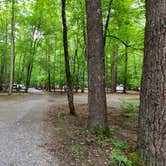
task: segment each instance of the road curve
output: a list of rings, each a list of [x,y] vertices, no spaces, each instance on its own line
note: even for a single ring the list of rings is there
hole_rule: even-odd
[[[48,143],[51,136],[51,132],[49,129],[45,120],[46,115],[49,105],[49,96],[45,94],[41,93],[36,93],[38,95],[34,94],[23,96],[18,96],[10,97],[6,96],[0,97],[0,166],[57,166],[59,161],[45,149],[43,145]]]

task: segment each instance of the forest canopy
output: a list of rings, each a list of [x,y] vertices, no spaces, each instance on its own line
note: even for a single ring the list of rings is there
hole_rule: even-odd
[[[65,69],[65,65],[63,49],[62,23],[61,16],[61,1],[59,0],[54,1],[50,0],[15,0],[14,7],[14,34],[15,40],[14,75],[14,83],[28,86],[33,86],[42,88],[55,87],[62,87],[66,85]],[[143,1],[139,0],[102,0],[103,23],[103,27],[106,40],[105,47],[105,59],[106,86],[111,89],[113,68],[117,66],[117,79],[116,85],[125,84],[125,78],[126,80],[126,87],[129,89],[136,89],[140,87],[141,74],[142,70],[143,48],[144,32],[145,16],[144,18],[145,9]],[[83,86],[87,87],[88,83],[87,69],[86,48],[87,39],[86,32],[86,19],[85,4],[84,0],[70,1],[68,0],[66,6],[67,24],[68,28],[69,58],[72,80],[75,88]],[[1,90],[9,85],[10,67],[11,32],[12,4],[12,0],[0,0],[0,13],[1,17],[0,24],[0,86]]]

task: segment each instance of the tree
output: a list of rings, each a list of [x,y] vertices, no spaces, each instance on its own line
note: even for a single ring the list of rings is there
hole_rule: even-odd
[[[142,50],[141,50],[143,42],[143,36],[144,20],[144,16],[142,15],[144,12],[143,4],[139,1],[135,1],[131,0],[119,1],[120,0],[116,1],[113,1],[111,6],[112,10],[111,15],[111,24],[109,24],[107,34],[107,39],[105,53],[106,51],[107,58],[109,58],[110,51],[111,49],[109,42],[110,43],[114,43],[115,41],[118,46],[119,50],[119,57],[117,63],[118,66],[117,71],[117,84],[123,84],[124,86],[124,93],[125,93],[127,89],[134,88],[138,88],[140,83],[140,77],[133,77],[133,69],[131,69],[131,66],[133,66],[133,54],[137,54],[137,57],[142,57]],[[111,84],[112,81],[109,81],[109,64],[107,64],[107,85]],[[139,65],[140,61],[137,61],[137,65]],[[139,66],[139,71],[141,71],[141,69]],[[113,51],[115,47],[112,47]],[[110,60],[113,62],[113,58]],[[137,83],[139,85],[136,85],[136,81]]]
[[[146,0],[146,18],[145,41],[143,70],[142,83],[141,96],[141,100],[139,116],[139,128],[140,126],[139,135],[139,143],[141,151],[141,155],[144,166],[166,166],[166,35],[165,31],[164,24],[166,13],[166,0],[152,1],[154,0]]]
[[[14,66],[15,50],[15,31],[14,33],[15,29],[15,14],[14,10],[15,6],[15,0],[12,0],[12,11],[11,26],[11,53],[10,68],[10,78],[9,91],[9,95],[13,94],[12,93],[13,86],[14,74]]]
[[[8,81],[6,77],[7,73],[7,66],[8,58],[7,60],[8,50],[8,15],[7,8],[8,10],[7,0],[6,0],[2,3],[4,3],[4,10],[0,11],[1,15],[0,29],[2,30],[1,33],[2,34],[3,34],[1,42],[2,46],[2,52],[0,60],[1,60],[0,63],[0,90],[6,91],[8,86],[7,84],[7,80]]]
[[[30,53],[28,58],[29,58],[27,61],[27,67],[26,82],[26,87],[25,91],[27,94],[28,90],[29,86],[30,86],[30,82],[33,69],[35,56],[36,52],[36,50],[40,41],[40,39],[36,38],[38,39],[35,39],[33,38],[35,33],[35,29],[32,34],[33,34],[31,41],[30,48],[29,54]]]
[[[118,46],[116,45],[114,49],[112,57],[111,72],[111,92],[115,93],[116,92],[117,78],[117,66],[118,52]]]
[[[62,55],[63,43],[62,23],[61,12],[61,1],[41,0],[32,1],[24,0],[24,3],[15,1],[15,11],[16,15],[14,32],[16,37],[15,44],[14,79],[14,83],[25,85],[27,92],[29,86],[45,88],[49,83],[51,87],[62,87],[66,85],[65,60]],[[114,67],[114,61],[112,53],[116,44],[118,47],[118,60],[116,61],[117,69],[117,84],[124,84],[125,64],[127,67],[127,82],[126,80],[127,89],[140,87],[141,70],[142,62],[142,51],[133,48],[142,48],[144,24],[143,23],[144,8],[140,0],[127,0],[123,1],[105,0],[102,4],[103,17],[105,42],[106,74],[107,87],[111,89],[112,77],[111,72]],[[68,49],[72,84],[76,89],[81,88],[82,93],[88,84],[87,67],[87,41],[85,17],[85,1],[80,0],[78,1],[67,1],[67,10],[66,15],[68,22],[67,27]],[[9,52],[11,36],[11,10],[12,0],[0,1],[0,13],[1,17],[0,22],[0,84],[0,90],[5,90],[9,82],[10,64],[9,66],[10,57]],[[41,39],[34,40],[34,33],[41,34]],[[122,41],[128,44],[127,54],[125,54],[125,47]],[[49,52],[50,58],[45,54]],[[127,61],[125,61],[125,55],[129,56],[127,57]],[[48,40],[50,44],[48,46],[46,40]],[[53,60],[56,53],[56,61]],[[110,37],[115,36],[116,38]]]
[[[63,31],[63,41],[64,47],[65,63],[65,68],[67,83],[67,91],[68,101],[70,112],[70,114],[75,115],[76,113],[74,105],[73,92],[72,82],[71,78],[70,69],[69,60],[68,45],[67,31],[66,16],[66,0],[62,0],[62,15]]]
[[[109,25],[110,17],[111,13],[111,9],[113,0],[110,0],[109,3],[108,7],[108,11],[105,25],[104,30],[104,47],[106,43],[106,41],[107,33]]]
[[[87,23],[88,49],[88,76],[89,74],[88,83],[88,103],[89,117],[88,126],[89,130],[93,132],[98,129],[103,131],[106,132],[108,131],[107,118],[106,104],[105,83],[105,73],[104,52],[103,31],[102,18],[101,5],[101,1],[99,0],[86,0]]]

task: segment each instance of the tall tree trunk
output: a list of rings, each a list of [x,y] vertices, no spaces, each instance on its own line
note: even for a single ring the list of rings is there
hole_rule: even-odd
[[[50,64],[50,55],[48,53],[48,91],[51,92],[51,77]]]
[[[74,87],[76,94],[78,92],[79,86],[79,67],[78,52],[78,39],[77,37],[76,46],[73,63],[73,75]]]
[[[75,80],[76,82],[76,88],[75,86],[76,93],[78,93],[80,82],[80,69],[79,58],[77,58],[77,71]]]
[[[85,62],[87,59],[87,38],[86,27],[85,23],[86,17],[85,19],[85,14],[83,14],[82,21],[82,26],[83,24],[82,29],[83,27],[82,31],[84,42],[84,51],[85,61],[82,62],[84,65],[82,73],[81,89],[81,93],[84,93],[85,89],[85,74],[86,72],[85,67],[86,63],[85,65],[86,62]]]
[[[107,13],[108,11],[106,21],[104,29],[104,46],[105,48],[107,34],[108,29],[109,25],[110,18],[111,12],[111,8],[113,0],[110,0],[109,2],[108,9]]]
[[[14,34],[15,28],[14,29],[15,23],[15,14],[14,9],[15,11],[14,7],[15,9],[15,0],[12,0],[12,12],[11,27],[11,52],[10,67],[10,78],[9,91],[9,95],[13,94],[12,93],[13,86],[14,74],[14,64],[15,48],[15,32]]]
[[[71,115],[75,115],[76,113],[74,105],[73,90],[72,82],[71,77],[69,62],[68,46],[67,30],[66,17],[66,0],[62,0],[62,15],[63,31],[63,41],[64,47],[65,63],[65,68],[67,83],[67,91],[68,101],[70,112]]]
[[[56,45],[56,37],[55,39],[55,43],[54,47],[55,47],[54,60],[54,69],[53,76],[54,80],[53,81],[53,86],[55,92],[55,88],[56,76],[56,48],[57,50]]]
[[[76,62],[78,54],[78,46],[75,50],[73,60],[73,70],[72,75],[74,87],[76,84],[75,85],[76,81]]]
[[[125,62],[124,66],[125,64],[124,69],[124,84],[123,82],[124,86],[123,93],[126,93],[127,87],[128,73],[128,48],[129,47],[125,46]]]
[[[107,94],[109,91],[109,87],[108,80],[109,82],[108,75],[108,58],[109,57],[105,56],[105,82],[106,90]]]
[[[107,15],[105,24],[104,29],[104,34],[103,38],[104,42],[104,49],[106,45],[107,34],[109,26],[110,17],[111,13],[111,8],[113,0],[110,0],[108,6]],[[105,61],[105,74],[106,82],[106,86],[107,94],[109,90],[108,81],[108,58],[106,54],[105,57],[106,58]]]
[[[111,90],[114,94],[116,91],[117,77],[117,66],[118,52],[118,46],[115,46],[115,48],[113,52],[113,55],[111,67]]]
[[[166,166],[166,31],[164,21],[166,21],[166,0],[160,0],[156,1],[150,0],[146,0],[146,18],[145,43],[144,55],[143,72],[141,94],[141,102],[139,116],[139,143],[141,150],[141,155],[143,162],[143,166]]]
[[[20,80],[21,76],[21,69],[22,63],[21,65],[22,60],[24,57],[22,59],[23,53],[21,53],[19,59],[18,70],[16,78],[16,82],[19,84],[21,84]]]
[[[5,62],[6,64],[5,59],[5,48],[4,48],[1,59],[1,62],[0,67],[1,65],[0,70],[0,91],[1,91],[3,87],[4,80],[5,76],[4,78],[5,74],[4,76]]]
[[[81,84],[81,93],[84,93],[85,89],[84,83],[85,81],[85,68],[83,66],[82,77],[81,81],[82,79]]]
[[[1,62],[0,77],[0,90],[4,90],[5,91],[7,86],[6,85],[7,81],[6,77],[7,71],[7,44],[8,46],[7,39],[8,39],[7,36],[8,38],[7,33],[7,28],[8,26],[7,21],[7,17],[6,15],[5,23],[5,27],[4,32],[5,30],[4,34],[5,33],[3,40],[5,47],[3,49],[2,57]],[[7,3],[5,0],[6,6],[6,11],[7,9]]]
[[[1,78],[2,80],[1,79],[2,83],[1,81],[2,86],[2,90],[5,91],[8,89],[8,80],[6,76],[7,76],[7,72],[8,58],[7,59],[8,53],[8,18],[6,15],[5,20],[5,29],[4,42],[5,44],[3,58],[2,65],[3,69],[1,71],[3,70]],[[7,12],[8,9],[8,4],[7,0],[5,0],[5,6]]]
[[[30,56],[29,54],[30,58],[29,61],[27,65],[27,70],[26,85],[25,92],[28,93],[28,91],[30,84],[32,72],[34,63],[34,60],[36,52],[38,46],[40,41],[36,39],[35,41],[31,41],[30,49],[31,47]]]
[[[8,19],[6,15],[6,17],[5,32],[5,49],[4,64],[4,75],[3,79],[5,84],[7,84],[8,81],[6,77],[7,73],[7,69],[8,59],[7,61],[8,57],[7,59],[8,53]],[[5,1],[6,5],[6,11],[8,6],[7,0]]]
[[[62,94],[62,61],[61,54],[62,50],[60,48],[60,55],[59,68],[59,84],[61,92]]]
[[[133,68],[134,72],[134,77],[136,80],[137,76],[137,64],[135,55],[133,55],[133,59],[134,63],[133,66],[134,64]]]
[[[86,17],[85,19],[85,14],[83,14],[82,21],[82,27],[83,29],[82,30],[84,42],[84,49],[85,57],[87,60],[87,38],[86,27],[85,23]]]
[[[25,55],[27,53],[24,52],[23,56],[22,63],[19,75],[18,79],[18,83],[22,84],[21,83],[23,78],[24,68],[25,70],[25,65],[24,65],[26,60]]]
[[[46,50],[47,65],[47,73],[48,71],[47,80],[47,88],[46,86],[47,90],[47,91],[51,92],[51,76],[50,63],[51,65],[50,56],[50,49],[51,45],[50,47],[50,41],[48,40],[46,40],[46,47],[47,45]]]
[[[32,65],[33,64],[29,63],[27,68],[27,72],[26,81],[25,93],[28,93],[28,90],[30,85],[30,81],[32,69]]]
[[[106,132],[108,131],[107,118],[106,103],[105,82],[105,73],[104,50],[103,33],[102,16],[101,5],[101,1],[99,0],[86,0],[87,23],[88,43],[88,76],[89,74],[88,81],[88,85],[89,83],[88,90],[88,108],[89,112],[88,129],[93,132],[93,131],[98,130],[98,129],[104,131],[102,132]]]

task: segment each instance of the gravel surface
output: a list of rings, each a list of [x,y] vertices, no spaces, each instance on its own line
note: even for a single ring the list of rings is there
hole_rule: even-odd
[[[55,95],[51,94],[51,95],[45,93],[34,89],[30,89],[30,94],[24,95],[5,96],[5,95],[0,96],[0,166],[58,166],[58,159],[55,158],[53,154],[51,154],[46,150],[45,145],[49,144],[51,137],[53,136],[52,131],[49,127],[46,120],[48,109],[53,103],[58,105],[63,104],[67,104],[67,99],[65,95]],[[133,98],[133,96],[126,95],[116,95],[107,95],[107,105],[110,107],[120,107],[121,103],[122,103],[122,99],[126,99]],[[75,96],[75,103],[80,104],[87,104],[88,99],[86,94],[79,94]],[[138,95],[135,95],[134,97],[138,99]]]
[[[134,94],[124,94],[118,93],[116,94],[107,94],[107,106],[109,107],[120,108],[122,103],[124,103],[122,102],[128,100],[132,99],[139,100],[139,95],[138,93]],[[88,99],[87,95],[83,94],[78,94],[80,95],[76,95],[74,99],[74,102],[80,104],[87,104],[88,100]]]
[[[5,101],[4,96],[0,98],[0,166],[57,166],[59,161],[45,149],[43,145],[48,143],[51,136],[51,132],[46,123],[45,118],[49,104],[49,96],[41,94],[39,95],[35,95],[31,94],[31,95],[9,97],[5,95]]]

